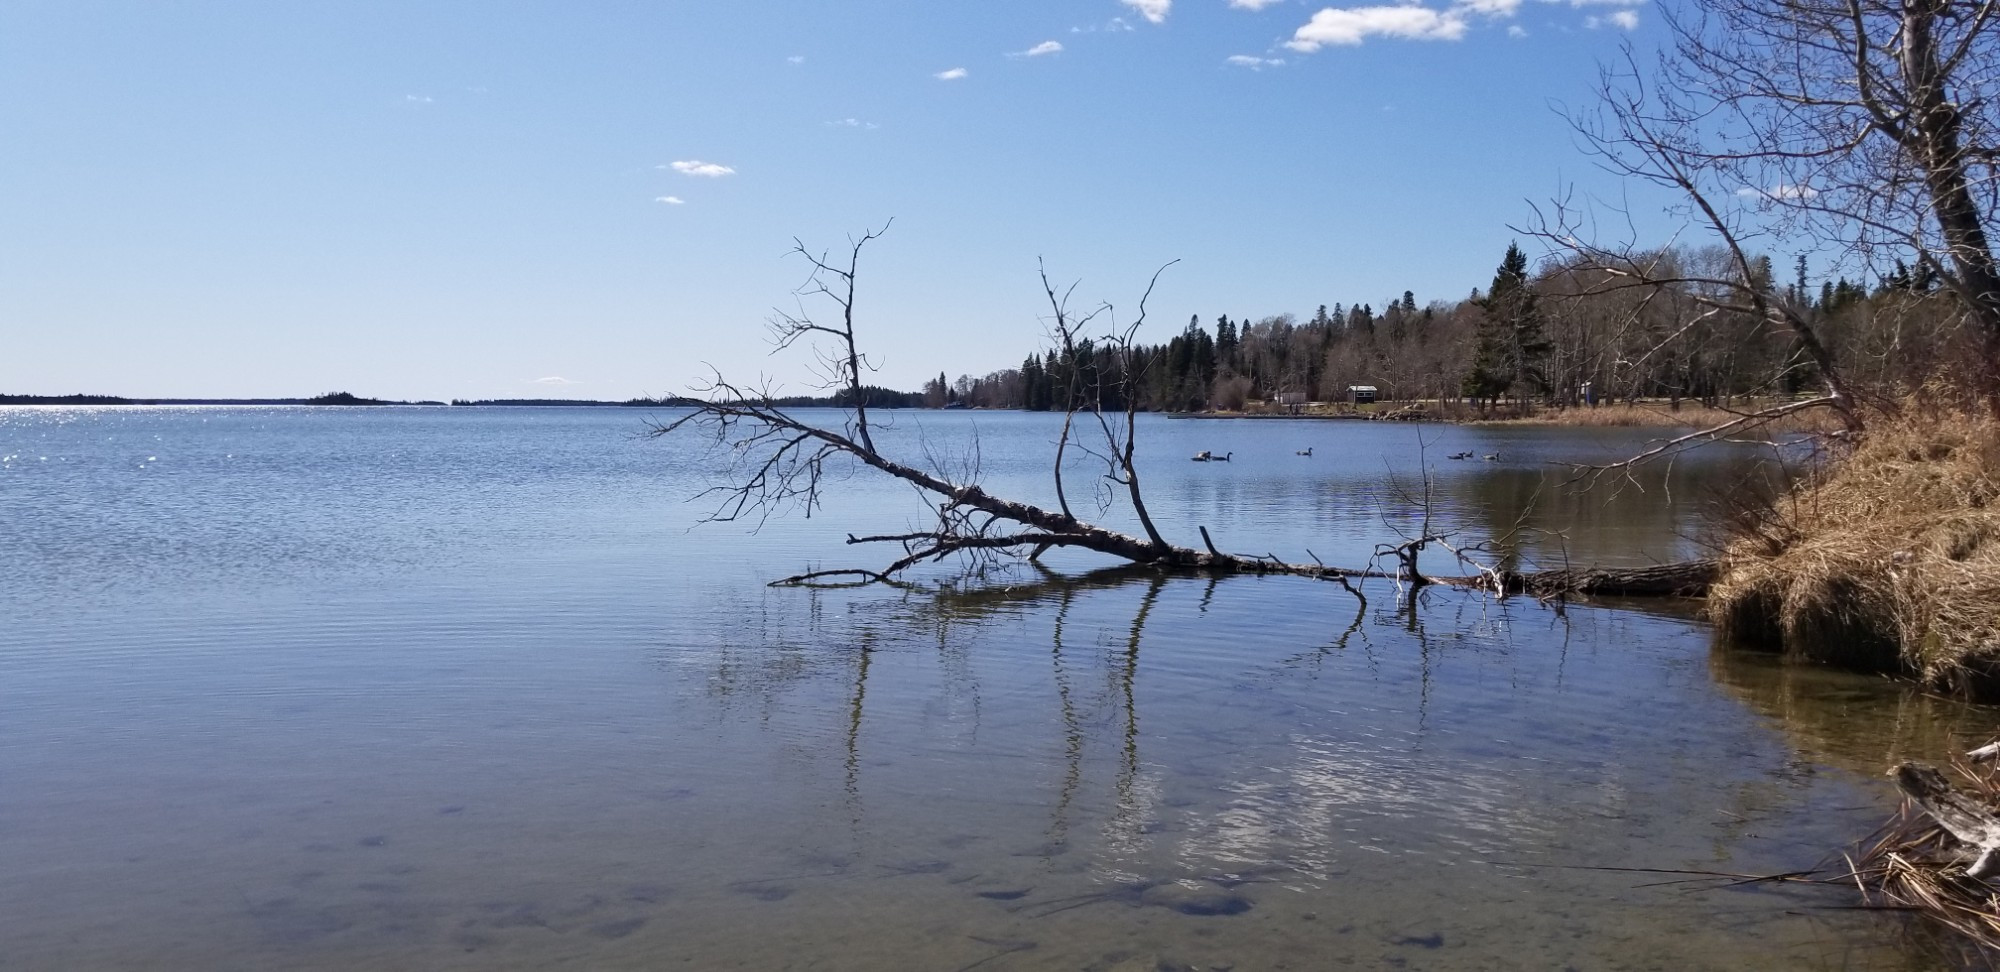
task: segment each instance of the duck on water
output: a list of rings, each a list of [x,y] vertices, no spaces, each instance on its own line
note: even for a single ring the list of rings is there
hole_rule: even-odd
[[[1231,461],[1234,452],[1225,453],[1223,456],[1214,456],[1211,451],[1204,450],[1191,457],[1192,461],[1201,462],[1206,462],[1217,461],[1224,462]]]

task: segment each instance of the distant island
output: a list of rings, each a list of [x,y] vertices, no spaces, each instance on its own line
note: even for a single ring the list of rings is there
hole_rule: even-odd
[[[11,394],[0,394],[0,405],[321,405],[344,406],[379,405],[445,405],[440,401],[393,401],[365,398],[344,391],[329,393],[309,398],[235,399],[213,398],[129,398],[121,396],[78,394],[54,396]]]
[[[306,398],[136,398],[94,394],[36,395],[0,393],[0,405],[55,405],[78,406],[113,405],[331,406],[446,406],[445,401],[427,400],[412,401],[365,398],[344,390]],[[448,404],[454,407],[498,406],[503,407],[632,407],[675,408],[692,406],[696,401],[682,396],[665,396],[658,398],[639,397],[621,401],[562,399],[452,399]],[[871,387],[865,389],[865,405],[875,408],[924,407],[924,395]],[[784,407],[846,407],[853,396],[844,393],[831,396],[791,396],[774,399],[772,403]]]

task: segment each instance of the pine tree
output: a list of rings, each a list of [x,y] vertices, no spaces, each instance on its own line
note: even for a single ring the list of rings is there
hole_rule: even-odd
[[[1484,299],[1477,302],[1487,312],[1479,330],[1474,365],[1464,382],[1465,394],[1475,398],[1493,400],[1511,391],[1515,396],[1547,392],[1546,361],[1552,346],[1544,334],[1537,296],[1529,285],[1526,257],[1516,244],[1511,243]]]

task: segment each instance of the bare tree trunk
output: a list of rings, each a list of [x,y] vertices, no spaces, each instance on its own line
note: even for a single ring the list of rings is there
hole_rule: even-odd
[[[1947,276],[1978,325],[1982,388],[1990,410],[2000,416],[2000,271],[1983,224],[1984,214],[1971,194],[1961,136],[1961,110],[1947,98],[1945,73],[1933,27],[1949,6],[1941,0],[1905,0],[1900,65],[1909,100],[1908,122],[1890,129],[1920,162],[1932,207],[1956,273]]]

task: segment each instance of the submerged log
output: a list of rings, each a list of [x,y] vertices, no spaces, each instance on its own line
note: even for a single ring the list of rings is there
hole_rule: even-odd
[[[1934,767],[1920,762],[1904,762],[1892,769],[1890,775],[1904,794],[1954,837],[1978,851],[1978,857],[1967,869],[1966,876],[1981,881],[2000,873],[2000,816],[1976,799],[1955,791],[1943,775]]]
[[[1609,568],[1603,567],[1569,568],[1533,572],[1499,571],[1498,575],[1506,593],[1524,593],[1538,597],[1574,595],[1670,597],[1704,597],[1718,575],[1718,564],[1710,559],[1630,568]],[[1491,588],[1495,584],[1490,577],[1458,578],[1469,586]]]

